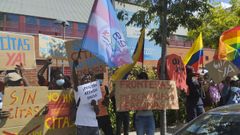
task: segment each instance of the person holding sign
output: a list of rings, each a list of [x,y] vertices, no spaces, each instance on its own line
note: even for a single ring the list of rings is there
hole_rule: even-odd
[[[153,112],[150,110],[144,110],[140,111],[137,111],[135,115],[135,126],[137,134],[138,135],[145,135],[143,134],[150,135],[154,135],[155,129],[155,122]],[[141,72],[137,77],[138,80],[148,80],[148,76],[146,72]]]
[[[79,77],[78,76],[75,69],[78,64],[78,60],[74,60],[73,66],[72,69],[72,74],[74,86],[75,93],[74,91],[75,96],[76,106],[76,117],[75,124],[77,127],[77,135],[99,135],[98,123],[96,117],[96,116],[99,112],[98,106],[96,100],[90,96],[88,98],[86,98],[91,100],[89,104],[82,93],[89,95],[90,94],[97,94],[95,92],[97,84],[94,82],[92,82],[96,80],[95,79],[91,73],[85,74]]]
[[[15,70],[11,70],[2,72],[3,73],[0,73],[5,75],[4,80],[1,80],[0,83],[0,106],[1,104],[0,109],[0,119],[4,118],[8,118],[10,114],[8,111],[2,111],[2,100],[4,92],[5,86],[29,86],[28,80],[25,78],[24,73],[25,70],[24,69],[22,63],[19,64],[21,65],[16,65],[16,66]]]
[[[101,74],[98,74],[95,76],[96,78],[100,83],[100,86],[103,98],[98,102],[99,108],[99,115],[98,113],[97,117],[99,128],[103,131],[105,135],[113,135],[113,130],[112,128],[110,119],[107,109],[108,108],[110,99],[109,98],[109,90],[107,86],[105,85],[103,85],[103,76],[105,75]]]
[[[60,70],[56,70],[52,72],[51,71],[50,78],[50,82],[49,82],[45,79],[43,75],[46,70],[49,66],[51,64],[52,64],[51,58],[48,58],[46,63],[44,65],[38,72],[38,82],[40,86],[48,86],[50,90],[56,90],[60,89],[58,90],[66,89],[71,87],[71,83],[69,78],[65,76],[64,75]]]
[[[6,74],[4,80],[5,86],[29,86],[29,83],[27,79],[24,75],[25,69],[24,70],[23,66],[21,62],[20,65],[16,65],[16,66],[15,70],[7,71],[6,70]]]

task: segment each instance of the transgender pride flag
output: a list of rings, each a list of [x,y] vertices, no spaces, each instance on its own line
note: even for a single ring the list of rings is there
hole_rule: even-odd
[[[123,33],[121,29],[122,28],[117,18],[116,13],[112,5],[111,0],[95,0],[95,2],[93,6],[90,18],[88,23],[88,27],[83,39],[82,46],[83,49],[87,50],[103,61],[110,67],[118,67],[125,64],[129,64],[132,63],[132,59],[127,46]]]

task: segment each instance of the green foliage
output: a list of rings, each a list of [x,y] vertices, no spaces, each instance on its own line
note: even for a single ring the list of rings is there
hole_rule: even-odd
[[[138,5],[142,7],[142,10],[137,11],[139,12],[134,13],[127,25],[134,25],[138,26],[147,27],[152,22],[154,22],[154,24],[160,24],[160,20],[159,18],[164,15],[166,15],[168,24],[167,29],[167,37],[171,34],[176,31],[179,26],[183,26],[190,29],[195,29],[199,27],[203,23],[201,19],[204,15],[204,14],[209,12],[209,5],[208,0],[166,0],[168,3],[168,10],[165,14],[163,11],[163,7],[164,8],[162,4],[163,2],[159,0],[158,4],[154,6],[151,4],[151,0],[144,0],[146,1],[136,2]],[[164,34],[159,31],[159,28],[154,28],[149,31],[148,35],[152,36],[151,37],[151,40],[155,40],[157,44],[162,43],[162,39],[163,35]],[[120,11],[118,16],[121,19],[125,18],[122,16],[127,16],[127,15],[124,11]],[[117,0],[120,2],[129,2],[129,0]]]
[[[210,12],[206,14],[201,18],[202,22],[204,22],[201,26],[196,29],[191,29],[188,34],[190,38],[195,39],[199,34],[201,32],[203,33],[203,37],[204,47],[216,48],[218,46],[219,38],[223,32],[235,26],[240,25],[240,5],[239,7],[240,0],[232,0],[233,5],[232,7],[228,9],[224,9],[220,6],[218,6],[214,7],[209,10]]]
[[[185,123],[186,114],[185,109],[185,96],[186,96],[184,92],[178,90],[179,106],[179,110],[167,110],[167,121],[168,125],[173,125],[177,123],[177,122],[184,123]],[[131,71],[128,76],[128,80],[136,80],[137,75],[141,72],[143,71],[147,73],[149,77],[150,80],[156,80],[158,79],[157,75],[156,70],[148,67],[135,66]],[[114,129],[115,132],[116,128],[116,116],[113,109],[112,103],[110,103],[108,110],[111,119],[112,125],[112,126]],[[157,128],[160,127],[160,114],[158,110],[154,110],[153,113],[154,113],[155,123]],[[134,130],[133,119],[134,111],[131,111],[129,112],[130,116],[130,121],[129,126],[130,124],[130,130]],[[109,71],[110,75],[112,74],[112,69]]]

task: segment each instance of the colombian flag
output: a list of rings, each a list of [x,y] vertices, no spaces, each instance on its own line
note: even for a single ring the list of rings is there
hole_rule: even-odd
[[[193,67],[195,71],[197,71],[200,64],[203,64],[203,46],[202,33],[200,33],[198,37],[194,42],[188,53],[186,55],[184,59],[183,58],[184,65],[189,65]]]
[[[233,62],[239,69],[240,67],[240,34],[240,26],[237,26],[224,32],[222,34],[219,40],[219,46],[217,51],[214,57],[216,59],[227,60]]]

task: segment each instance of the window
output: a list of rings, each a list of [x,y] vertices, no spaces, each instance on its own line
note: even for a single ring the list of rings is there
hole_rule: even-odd
[[[18,22],[19,20],[19,16],[14,14],[7,14],[6,19],[6,21],[11,22]]]
[[[86,27],[87,29],[87,24],[83,23],[78,23],[78,31],[85,31]]]
[[[4,13],[0,13],[0,22],[3,22],[4,20]]]
[[[40,26],[52,26],[53,22],[53,20],[47,19],[41,19],[43,18],[39,19]]]
[[[26,16],[26,24],[37,24],[37,18],[35,17],[30,16]]]

